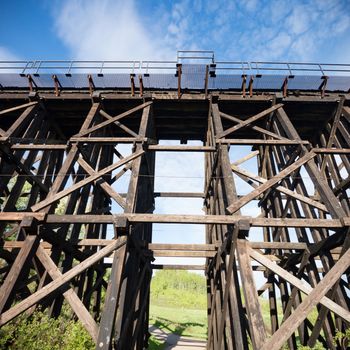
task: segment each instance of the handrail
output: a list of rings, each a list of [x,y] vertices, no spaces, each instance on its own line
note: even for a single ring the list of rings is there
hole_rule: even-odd
[[[8,72],[24,74],[37,74],[44,72],[69,74],[73,72],[92,73],[96,73],[100,74],[118,72],[145,74],[158,71],[164,72],[168,70],[173,74],[176,70],[176,64],[190,65],[194,64],[193,59],[199,59],[195,65],[210,65],[212,70],[216,72],[239,72],[242,74],[258,75],[264,72],[268,74],[272,74],[271,72],[283,73],[291,75],[310,73],[319,73],[323,76],[334,73],[342,73],[345,75],[350,75],[350,64],[338,63],[289,62],[257,61],[212,61],[212,63],[206,63],[202,61],[214,56],[197,57],[195,56],[185,56],[190,61],[187,63],[181,61],[182,52],[193,52],[191,51],[179,51],[180,55],[180,61],[152,60],[143,61],[133,60],[117,60],[113,61],[106,60],[102,61],[92,60],[40,60],[0,61],[0,73]],[[197,51],[206,54],[212,51]]]

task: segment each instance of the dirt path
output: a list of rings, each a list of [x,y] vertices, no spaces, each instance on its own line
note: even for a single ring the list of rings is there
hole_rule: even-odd
[[[159,340],[165,342],[166,345],[165,350],[206,350],[206,341],[181,336],[174,334],[167,333],[160,329],[155,327],[151,326],[149,331]]]

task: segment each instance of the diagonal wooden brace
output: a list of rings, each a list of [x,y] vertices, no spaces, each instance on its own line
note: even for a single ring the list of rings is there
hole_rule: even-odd
[[[85,270],[105,257],[108,256],[114,251],[125,245],[125,241],[119,239],[114,241],[91,256],[79,264],[75,266],[60,277],[51,282],[40,289],[24,300],[17,304],[7,311],[0,316],[0,326],[2,326],[10,321],[52,293],[68,283],[74,278]]]
[[[238,210],[248,203],[279,182],[284,178],[316,156],[316,154],[312,152],[309,152],[295,162],[267,181],[248,194],[242,197],[238,200],[231,204],[227,209],[228,213],[234,214]]]
[[[275,333],[264,344],[261,348],[261,350],[279,350],[283,345],[294,332],[297,327],[302,323],[314,307],[324,298],[326,294],[339,279],[342,275],[350,266],[350,248],[329,271],[325,276],[294,311]],[[350,312],[348,312],[348,318],[350,318]]]
[[[224,131],[217,135],[218,138],[223,138],[228,135],[242,128],[247,126],[252,123],[266,116],[282,107],[283,107],[283,104],[277,104],[251,117],[246,120],[242,121],[238,124]]]

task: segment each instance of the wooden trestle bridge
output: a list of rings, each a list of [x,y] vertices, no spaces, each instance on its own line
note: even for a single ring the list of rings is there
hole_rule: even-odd
[[[65,87],[59,74],[47,74],[51,83],[39,85],[46,75],[38,73],[3,73],[9,83],[0,82],[0,284],[0,327],[25,312],[32,313],[39,305],[54,317],[60,314],[65,299],[96,343],[96,349],[145,349],[148,339],[149,291],[153,268],[169,268],[153,263],[156,255],[206,257],[205,270],[208,294],[208,349],[245,349],[274,350],[285,346],[295,350],[298,343],[313,346],[317,340],[326,348],[337,349],[333,339],[337,330],[345,331],[350,323],[349,277],[350,255],[350,83],[347,88],[329,89],[330,77],[318,77],[321,83],[316,89],[305,87],[291,88],[294,76],[283,75],[279,89],[259,88],[260,74],[238,74],[229,78],[239,82],[237,87],[214,88],[210,80],[220,77],[212,72],[216,64],[203,65],[202,87],[184,87],[185,66],[177,63],[172,74],[176,87],[147,87],[146,80],[152,78],[152,73],[127,75],[127,87],[99,87],[98,79],[114,76],[107,73],[78,75],[87,86]],[[154,193],[155,153],[162,152],[203,152],[205,159],[205,185],[202,193]],[[152,223],[205,224],[206,244],[158,244],[152,241]],[[204,198],[205,215],[181,215],[153,214],[155,196]],[[251,192],[242,195],[234,183],[237,176],[252,186]],[[244,215],[241,208],[253,202],[259,205],[259,215]],[[263,317],[259,301],[262,293],[267,296],[270,311],[268,318]],[[123,193],[116,190],[116,183],[128,172],[131,180]],[[245,162],[257,161],[257,174],[246,170]],[[158,140],[180,140],[178,146],[160,144]],[[120,144],[131,144],[130,151],[127,155],[119,149]],[[237,151],[241,145],[252,146],[247,154]],[[202,146],[187,145],[187,140],[201,140]],[[257,285],[256,273],[264,279],[263,285]],[[171,268],[190,269],[188,265],[178,265]],[[68,73],[64,79],[74,79],[74,73]],[[303,75],[304,82],[316,77]]]

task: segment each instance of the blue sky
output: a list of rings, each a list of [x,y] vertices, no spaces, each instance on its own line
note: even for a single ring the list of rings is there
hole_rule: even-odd
[[[8,1],[4,0],[1,7],[0,20],[0,59],[12,58],[25,59],[68,59],[72,58],[87,59],[174,59],[177,49],[206,49],[215,50],[217,58],[223,60],[285,60],[339,62],[349,63],[350,59],[349,37],[350,31],[350,2],[346,0],[311,0],[307,1],[263,0],[232,1],[222,0],[211,1],[191,0],[172,1],[70,0],[16,0]]]
[[[0,60],[27,59],[72,59],[129,60],[166,59],[175,60],[177,49],[196,50],[200,49],[215,50],[216,60],[263,60],[350,63],[350,0],[270,0],[230,1],[226,0],[206,1],[197,0],[165,1],[117,0],[15,0],[9,1],[3,0],[0,15]],[[198,154],[173,155],[171,159],[164,154],[157,155],[156,191],[203,191],[203,158]],[[188,243],[204,242],[203,228],[190,226],[186,227],[155,225],[155,240]],[[202,214],[202,200],[157,199],[157,213],[185,213]],[[182,171],[183,178],[176,176],[179,167]],[[250,208],[247,213],[254,212],[254,208]]]

